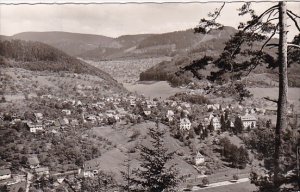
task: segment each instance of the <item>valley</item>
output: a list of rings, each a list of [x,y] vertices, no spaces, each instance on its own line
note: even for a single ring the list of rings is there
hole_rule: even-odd
[[[232,81],[226,76],[220,81],[208,79],[220,66],[212,62],[198,61],[204,56],[215,59],[224,48],[225,43],[236,30],[225,26],[223,30],[214,30],[208,35],[195,35],[191,29],[160,34],[125,35],[116,38],[94,35],[59,32],[27,32],[4,38],[0,42],[0,137],[0,172],[6,179],[0,179],[0,186],[8,187],[10,191],[17,192],[22,188],[27,191],[89,191],[118,191],[128,184],[123,173],[131,174],[142,167],[145,159],[142,152],[149,151],[154,154],[146,157],[154,162],[151,158],[163,159],[160,153],[156,153],[157,147],[153,147],[153,137],[159,135],[159,147],[164,148],[161,153],[171,152],[172,158],[167,157],[164,165],[166,169],[174,166],[178,172],[178,184],[177,191],[215,191],[250,192],[258,188],[249,180],[253,172],[263,176],[267,175],[271,154],[273,150],[274,128],[276,124],[277,108],[274,101],[278,94],[278,80],[275,72],[263,65],[256,68],[251,75]],[[299,135],[300,90],[298,86],[299,66],[293,66],[289,72],[292,78],[290,82],[294,87],[289,88],[287,109],[288,129],[283,133],[285,152],[291,157],[285,159],[285,177],[294,171],[295,156],[293,147]],[[158,129],[162,133],[150,132]]]

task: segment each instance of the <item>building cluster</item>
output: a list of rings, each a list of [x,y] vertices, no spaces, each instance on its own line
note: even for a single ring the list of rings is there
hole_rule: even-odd
[[[266,109],[246,107],[237,104],[235,105],[208,104],[199,106],[204,111],[203,114],[193,114],[195,105],[178,100],[159,100],[142,97],[138,97],[133,95],[125,96],[114,95],[96,99],[83,98],[79,99],[63,99],[48,95],[44,95],[40,98],[49,101],[55,101],[60,107],[55,108],[59,114],[59,118],[54,118],[38,110],[34,111],[28,116],[12,113],[8,118],[11,124],[15,124],[20,123],[24,125],[32,135],[41,132],[45,132],[53,134],[58,134],[63,131],[76,130],[80,129],[88,124],[92,126],[99,126],[112,125],[119,122],[134,122],[147,120],[156,121],[158,120],[168,125],[172,122],[175,122],[177,128],[183,132],[188,132],[195,126],[201,124],[204,129],[210,128],[213,131],[219,131],[222,126],[222,115],[226,121],[225,123],[234,129],[234,122],[236,117],[240,118],[245,130],[252,129],[256,127],[258,115],[267,115],[275,112],[270,109]],[[44,176],[49,177],[50,171],[48,167],[41,166],[37,155],[32,155],[28,157],[28,170],[22,175],[13,175],[9,167],[0,168],[0,180],[2,184],[10,184],[24,181],[28,172],[39,177]],[[84,162],[82,167],[79,168],[76,174],[86,177],[91,177],[96,176],[100,168],[97,159]],[[205,162],[205,157],[199,152],[197,152],[194,159],[195,166],[202,166]],[[0,121],[7,121],[6,114],[0,114]],[[190,118],[197,115],[197,118]]]

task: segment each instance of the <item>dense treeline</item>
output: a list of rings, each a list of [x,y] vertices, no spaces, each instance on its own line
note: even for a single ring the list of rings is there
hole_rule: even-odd
[[[171,45],[171,44],[175,45],[177,49],[181,49],[185,48],[190,47],[198,41],[195,41],[195,38],[201,39],[202,38],[194,34],[193,30],[189,29],[191,30],[183,31],[179,31],[170,33],[160,34],[154,35],[142,41],[138,46],[138,48],[142,48],[154,46],[165,45]]]
[[[140,80],[143,81],[168,81],[173,86],[178,86],[185,85],[191,82],[189,79],[183,76],[179,76],[175,75],[177,74],[167,73],[163,71],[148,70],[146,71],[141,73],[140,76]]]
[[[108,74],[86,63],[68,55],[65,53],[55,48],[43,43],[37,42],[17,40],[7,40],[3,41],[0,41],[0,66],[7,67],[17,67],[26,69],[34,71],[44,71],[46,70],[56,72],[62,71],[66,71],[76,73],[84,73],[94,75],[98,75],[107,80],[114,81]]]

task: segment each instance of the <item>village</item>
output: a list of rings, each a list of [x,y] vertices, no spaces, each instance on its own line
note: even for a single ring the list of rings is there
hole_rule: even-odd
[[[193,149],[190,145],[194,138],[199,138],[198,144],[208,138],[215,138],[223,132],[228,132],[235,135],[248,132],[259,127],[259,123],[263,120],[276,115],[276,107],[262,108],[229,102],[215,103],[192,91],[185,93],[188,98],[193,98],[192,102],[181,101],[176,95],[167,99],[154,98],[152,99],[133,94],[121,95],[113,94],[109,97],[97,97],[62,98],[51,95],[43,95],[26,100],[32,107],[32,111],[14,111],[14,109],[8,109],[0,115],[1,129],[8,127],[6,141],[1,141],[1,151],[6,159],[1,159],[0,180],[0,185],[4,185],[11,189],[23,189],[27,191],[41,188],[41,185],[51,185],[53,189],[70,187],[76,191],[80,191],[81,185],[76,179],[94,177],[101,171],[97,159],[102,154],[114,148],[120,148],[119,144],[114,144],[106,138],[99,136],[90,138],[86,132],[96,127],[100,132],[102,127],[110,127],[110,129],[124,129],[129,126],[142,125],[146,122],[158,122],[168,128],[171,136],[190,148],[192,157],[184,160],[195,168],[197,175],[184,175],[188,178],[209,174],[209,170],[205,166],[208,157],[200,151]],[[135,138],[139,133],[133,133],[130,137]],[[248,161],[242,163],[245,168]],[[214,139],[214,142],[220,143],[219,140]],[[294,114],[291,109],[289,115]],[[124,149],[129,151],[132,149]]]

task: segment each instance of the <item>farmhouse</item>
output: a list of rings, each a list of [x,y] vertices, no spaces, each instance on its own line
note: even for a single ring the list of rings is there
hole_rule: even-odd
[[[62,112],[66,115],[71,115],[71,111],[67,109],[63,109]]]
[[[218,117],[213,117],[211,120],[211,122],[214,128],[214,130],[219,130],[221,127],[220,121],[219,121]]]
[[[11,171],[8,169],[0,169],[0,180],[10,179],[11,177]]]
[[[84,162],[83,167],[83,176],[86,177],[93,177],[98,174],[100,168],[100,164],[97,159],[92,159],[92,160]]]
[[[247,128],[249,127],[252,128],[256,127],[256,122],[257,120],[255,116],[249,114],[245,114],[247,115],[241,116],[241,119],[244,127]]]
[[[198,151],[195,157],[195,165],[198,165],[196,166],[201,165],[205,162],[205,159],[203,155]]]
[[[41,124],[34,124],[30,122],[27,122],[26,125],[30,132],[32,133],[36,133],[38,131],[43,131],[44,129],[43,125]]]
[[[31,156],[33,157],[29,157],[28,160],[28,164],[31,169],[34,169],[39,168],[40,165],[38,164],[40,163],[38,158],[36,157],[38,156]]]
[[[180,130],[183,130],[181,131],[186,130],[190,130],[191,126],[191,123],[189,119],[185,117],[186,118],[181,118],[180,121]]]
[[[49,168],[47,167],[40,167],[35,169],[35,173],[39,176],[44,176],[48,177],[49,175]]]
[[[166,116],[169,122],[172,121],[173,121],[174,116],[174,112],[172,110],[168,110]]]

